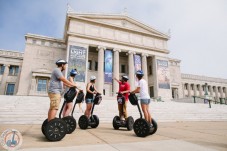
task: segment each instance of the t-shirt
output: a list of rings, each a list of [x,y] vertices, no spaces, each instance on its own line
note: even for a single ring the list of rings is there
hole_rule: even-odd
[[[60,94],[62,92],[63,84],[61,80],[58,78],[63,77],[63,75],[60,69],[59,68],[55,68],[52,73],[51,76],[49,87],[49,88],[48,92],[51,93]]]
[[[141,79],[140,81],[139,79],[138,86],[139,88],[140,86],[140,99],[150,99],[150,97],[148,91],[148,86],[147,82],[143,79]]]
[[[130,90],[130,86],[128,82],[123,82],[125,83],[119,82],[119,92]],[[125,98],[127,102],[128,100],[129,93],[126,93],[122,94],[126,97]]]

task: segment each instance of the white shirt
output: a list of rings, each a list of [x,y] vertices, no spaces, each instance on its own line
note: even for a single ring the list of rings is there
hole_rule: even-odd
[[[139,88],[140,86],[140,99],[150,99],[150,97],[148,91],[148,86],[147,82],[143,79],[141,79],[140,81],[139,79],[138,86]]]

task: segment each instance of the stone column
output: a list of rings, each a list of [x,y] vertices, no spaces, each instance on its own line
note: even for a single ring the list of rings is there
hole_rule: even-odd
[[[157,75],[158,77],[157,68],[157,56],[153,56],[152,59],[152,64],[153,72],[154,86],[154,96],[156,99],[159,95],[159,88],[158,83],[158,79]]]
[[[213,97],[213,86],[211,86],[209,87],[210,95],[211,96]]]
[[[148,79],[147,66],[147,54],[142,54],[142,69],[144,73],[144,78],[147,82],[148,84]]]
[[[215,96],[217,100],[219,100],[218,89],[217,85],[216,87],[215,85]]]
[[[194,92],[194,96],[197,96],[197,87],[195,83],[193,86]]]
[[[4,95],[6,90],[6,84],[7,78],[9,74],[9,69],[10,65],[6,64],[4,64],[5,67],[1,82],[0,89],[0,95]]]
[[[200,83],[199,86],[199,95],[201,98],[203,94],[202,93],[202,87]]]
[[[182,83],[183,96],[184,99],[185,97],[185,83]]]
[[[224,98],[223,91],[223,87],[220,87],[220,92],[221,98]]]
[[[114,77],[118,79],[120,78],[119,75],[119,52],[121,52],[121,50],[119,49],[115,49],[113,50],[114,52],[114,62],[113,77]],[[114,96],[117,91],[118,93],[119,85],[115,80],[113,83],[113,94]]]
[[[135,73],[134,60],[133,55],[136,54],[132,51],[129,51],[128,54],[128,64],[129,78],[130,87],[133,91],[135,88]]]
[[[98,46],[98,71],[97,84],[97,88],[99,92],[103,94],[104,80],[104,52],[106,48],[102,46]]]
[[[187,85],[188,93],[188,97],[191,97],[191,84],[188,83]]]

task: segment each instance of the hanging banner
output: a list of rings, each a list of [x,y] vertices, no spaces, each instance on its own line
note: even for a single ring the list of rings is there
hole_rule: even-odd
[[[105,50],[105,65],[104,69],[105,73],[105,83],[112,83],[112,75],[113,71],[112,67],[113,69],[113,64],[112,60],[113,58],[113,54],[111,50]]]
[[[157,74],[158,84],[159,88],[166,89],[170,89],[170,77],[168,65],[168,61],[164,60],[157,60]]]
[[[134,60],[135,72],[139,70],[142,70],[141,65],[141,56],[140,55],[136,55],[135,53],[134,58]]]
[[[134,67],[135,71],[136,74],[136,71],[141,70],[142,70],[141,63],[141,56],[140,55],[136,55],[135,53],[134,58],[134,63],[135,69]],[[135,86],[138,86],[138,80],[135,74]]]
[[[85,82],[86,65],[87,55],[87,49],[83,47],[75,46],[70,45],[69,50],[68,67],[68,74],[66,75],[70,75],[69,74],[72,69],[77,69],[78,75],[76,75],[75,80],[75,81],[80,82]]]

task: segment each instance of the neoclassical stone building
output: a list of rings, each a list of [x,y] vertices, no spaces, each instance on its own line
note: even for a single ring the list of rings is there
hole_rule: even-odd
[[[167,41],[171,38],[167,35],[126,15],[83,14],[68,12],[66,17],[64,35],[63,39],[58,39],[39,35],[29,34],[25,35],[26,44],[24,53],[12,52],[21,56],[16,58],[12,56],[5,57],[3,54],[9,51],[1,51],[0,58],[1,69],[4,67],[4,72],[0,75],[1,85],[1,94],[7,94],[7,88],[10,83],[15,83],[14,94],[19,95],[47,95],[47,90],[51,72],[55,66],[55,61],[61,58],[68,60],[68,69],[65,73],[66,77],[69,70],[76,68],[80,72],[76,80],[80,87],[85,89],[85,84],[88,82],[91,75],[95,75],[97,78],[96,85],[99,91],[108,96],[113,96],[118,90],[118,84],[112,81],[113,76],[118,78],[122,75],[128,75],[130,84],[132,89],[136,87],[135,71],[139,69],[143,70],[145,74],[144,78],[147,80],[151,97],[161,97],[165,100],[169,100],[173,98],[178,98],[189,97],[193,95],[203,95],[202,87],[207,82],[209,86],[210,94],[217,97],[226,97],[227,80],[204,77],[192,75],[181,74],[180,67],[180,60],[169,58],[169,51],[167,45]],[[11,71],[10,65],[18,65],[18,72],[15,76],[14,80],[8,75],[8,71]]]

